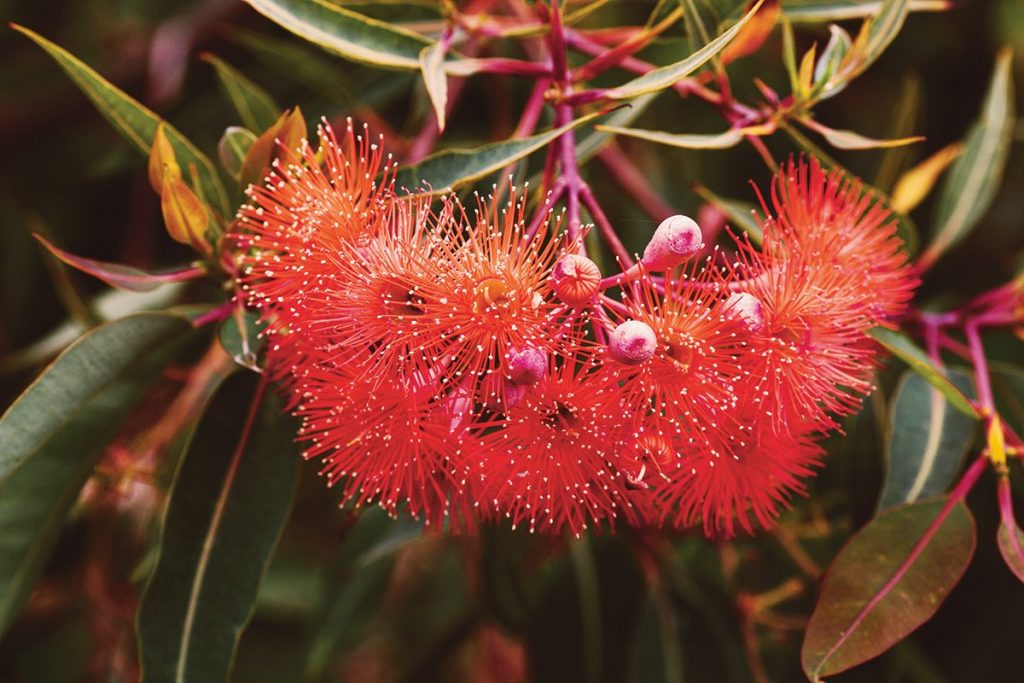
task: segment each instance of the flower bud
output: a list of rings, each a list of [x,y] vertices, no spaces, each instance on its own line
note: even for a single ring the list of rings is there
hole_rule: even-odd
[[[526,386],[508,382],[498,374],[494,373],[487,376],[482,383],[479,390],[478,399],[485,409],[495,413],[504,413],[516,405],[523,397],[527,390]]]
[[[599,290],[601,275],[599,268],[593,261],[583,256],[575,254],[568,254],[560,259],[554,266],[551,273],[551,285],[555,294],[562,302],[572,306],[580,306],[589,303]]]
[[[703,246],[701,228],[691,219],[680,214],[665,219],[658,227],[644,251],[642,262],[645,268],[651,271],[661,271],[669,269],[695,256]]]
[[[544,352],[535,348],[529,347],[522,350],[511,352],[508,357],[508,378],[514,385],[533,385],[546,374],[548,367],[548,359]]]
[[[635,320],[629,320],[619,325],[609,336],[608,349],[613,358],[626,365],[639,365],[649,360],[655,353],[657,346],[657,340],[654,332],[650,326],[643,322]]]
[[[738,292],[730,295],[723,305],[727,312],[740,318],[752,332],[758,332],[764,328],[764,314],[763,307],[759,299],[755,296],[746,292]]]

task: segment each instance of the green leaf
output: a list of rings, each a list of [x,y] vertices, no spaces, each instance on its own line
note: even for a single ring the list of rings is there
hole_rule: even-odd
[[[1024,533],[1013,519],[1008,520],[1004,519],[1001,522],[997,532],[997,544],[1001,554],[1007,566],[1020,581],[1024,582]]]
[[[418,34],[346,9],[323,0],[244,0],[266,17],[303,39],[318,45],[328,51],[354,61],[380,67],[411,70],[420,69],[420,52],[434,42]]]
[[[223,322],[219,327],[218,335],[221,345],[237,364],[247,368],[259,371],[257,361],[260,350],[265,341],[258,336],[265,327],[266,323],[260,323],[258,314],[249,310],[243,313],[234,315]]]
[[[104,117],[129,141],[148,156],[158,125],[163,121],[157,115],[108,82],[94,70],[60,47],[27,28],[12,24],[12,28],[35,42],[49,54],[93,103]],[[224,188],[211,161],[174,127],[164,122],[164,131],[187,178],[191,177],[191,168],[195,169],[197,177],[193,187],[206,201],[214,205],[223,216],[229,215],[232,211]]]
[[[967,452],[973,440],[975,421],[960,412],[950,409],[944,396],[930,385],[918,374],[907,370],[902,376],[891,401],[885,450],[888,469],[878,511],[886,511],[897,506],[941,494],[951,485],[960,470]],[[950,370],[947,375],[950,382],[966,395],[972,388],[972,376],[962,371]]]
[[[576,156],[579,164],[583,164],[595,156],[612,138],[612,134],[598,130],[595,126],[577,136],[576,145]],[[637,119],[649,106],[657,96],[657,93],[649,93],[638,98],[609,115],[606,120],[608,126],[627,126]]]
[[[103,447],[115,434],[138,399],[191,338],[192,327],[183,319],[165,314],[152,313],[131,316],[95,328],[66,349],[13,404],[0,419],[0,555],[0,633],[6,628],[26,599],[65,522],[68,513],[98,459]]]
[[[577,119],[561,127],[529,137],[498,142],[471,149],[449,149],[430,156],[418,163],[398,169],[395,181],[396,187],[413,190],[419,188],[416,194],[439,194],[487,176],[527,156],[554,141],[563,134],[598,117],[601,113],[594,113]]]
[[[888,512],[876,518],[850,539],[837,556],[826,574],[818,602],[808,624],[802,651],[802,662],[805,673],[814,681],[843,671],[877,656],[907,636],[932,616],[963,574],[974,552],[976,540],[973,518],[962,501],[953,505],[932,535],[926,538],[925,533],[942,512],[946,499],[917,503]]]
[[[232,66],[216,56],[207,53],[201,57],[215,68],[221,87],[239,115],[244,126],[251,130],[265,130],[275,123],[282,110],[266,91]]]
[[[605,96],[614,100],[631,98],[670,87],[698,69],[724,48],[753,16],[764,1],[760,0],[729,29],[710,42],[681,61],[654,70],[617,87],[605,91]]]
[[[989,364],[990,378],[995,400],[997,412],[1019,433],[1024,431],[1024,368],[1005,363],[995,362]]]
[[[825,23],[877,16],[884,3],[880,0],[836,0],[831,2],[783,3],[783,12],[793,23]],[[909,0],[909,12],[934,12],[946,10],[953,6],[952,0]]]
[[[867,40],[863,54],[857,55],[853,52],[849,53],[852,58],[853,70],[844,75],[844,80],[850,80],[856,75],[864,71],[879,58],[896,37],[901,29],[910,11],[910,0],[883,0],[877,14],[871,15],[865,28],[867,32]]]
[[[164,681],[224,681],[228,677],[238,640],[251,616],[262,577],[290,510],[299,462],[293,442],[295,427],[280,415],[283,403],[273,394],[266,394],[266,378],[242,371],[227,379],[212,399],[179,466],[165,514],[157,566],[144,592],[138,615],[138,631],[143,680],[152,683]]]
[[[245,128],[233,126],[226,129],[218,144],[218,156],[223,168],[236,180],[240,180],[244,162],[253,143],[257,140],[257,135]]]
[[[867,332],[870,336],[896,356],[908,364],[910,368],[942,393],[953,407],[970,417],[978,420],[978,414],[969,401],[960,390],[944,377],[942,373],[932,362],[925,352],[918,347],[905,335],[900,332],[879,327],[875,327]]]
[[[617,135],[636,138],[663,145],[691,149],[725,149],[733,147],[743,140],[744,131],[740,129],[733,129],[717,134],[674,134],[665,132],[600,125],[595,127],[597,130]]]
[[[1012,52],[1005,48],[999,55],[980,119],[974,124],[965,141],[964,151],[954,163],[943,184],[934,219],[935,230],[934,237],[921,257],[922,264],[930,264],[967,235],[989,208],[999,187],[1010,149],[1015,121],[1013,87],[1011,67]]]

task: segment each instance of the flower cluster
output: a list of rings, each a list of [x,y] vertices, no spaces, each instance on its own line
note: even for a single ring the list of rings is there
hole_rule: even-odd
[[[917,286],[888,211],[839,172],[826,173],[815,160],[787,163],[773,182],[760,248],[739,237],[729,249],[705,247],[696,223],[679,215],[661,223],[638,262],[604,279],[578,240],[560,234],[560,217],[549,210],[526,228],[525,199],[480,199],[469,209],[452,196],[437,203],[400,194],[393,185],[393,164],[376,139],[350,126],[340,141],[325,124],[319,130],[319,147],[286,154],[239,214],[237,239],[243,295],[267,324],[267,365],[301,419],[306,458],[321,460],[328,485],[342,487],[344,502],[378,505],[460,527],[502,516],[533,531],[578,533],[603,524],[690,526],[700,522],[710,536],[767,526],[820,461],[818,441],[869,392],[878,352],[865,331],[900,317]]]

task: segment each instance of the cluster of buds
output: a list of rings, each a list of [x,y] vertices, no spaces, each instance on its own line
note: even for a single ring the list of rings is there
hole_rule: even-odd
[[[701,523],[710,536],[769,525],[821,459],[820,439],[869,392],[878,350],[865,332],[901,317],[917,284],[887,211],[842,174],[824,172],[816,161],[787,163],[773,182],[760,248],[737,236],[728,248],[705,246],[698,224],[680,215],[659,224],[639,261],[605,277],[577,240],[561,234],[561,217],[548,209],[528,229],[523,199],[479,198],[470,209],[452,196],[436,202],[400,194],[393,184],[394,163],[371,136],[350,126],[340,141],[325,124],[319,128],[319,147],[286,154],[240,212],[236,235],[242,293],[266,323],[266,365],[299,417],[306,458],[322,460],[322,475],[353,505],[376,503],[395,515],[400,510],[457,528],[503,517],[537,532],[556,533],[617,524],[687,527]]]

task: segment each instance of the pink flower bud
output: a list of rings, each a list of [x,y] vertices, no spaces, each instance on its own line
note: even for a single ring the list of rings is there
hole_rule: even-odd
[[[642,262],[649,271],[663,271],[678,265],[697,254],[703,246],[701,228],[691,219],[680,214],[665,219],[658,227],[644,251]]]
[[[479,391],[478,398],[485,409],[495,413],[504,413],[513,407],[523,398],[528,388],[523,385],[514,384],[506,381],[499,374],[490,374],[483,381]]]
[[[554,266],[551,273],[551,283],[554,293],[562,302],[572,306],[580,306],[589,303],[599,290],[601,275],[599,268],[594,262],[583,256],[575,254],[568,254],[560,259]]]
[[[746,292],[738,292],[730,295],[723,304],[726,311],[740,318],[752,332],[758,332],[764,328],[764,314],[763,307],[759,299],[755,296]]]
[[[639,365],[653,357],[657,347],[657,340],[654,332],[651,327],[640,321],[630,320],[621,324],[610,333],[608,344],[608,349],[613,358],[624,364],[631,365]]]
[[[548,368],[548,360],[546,354],[538,349],[530,347],[519,351],[514,351],[509,354],[507,367],[509,380],[515,385],[532,385],[545,376]]]

